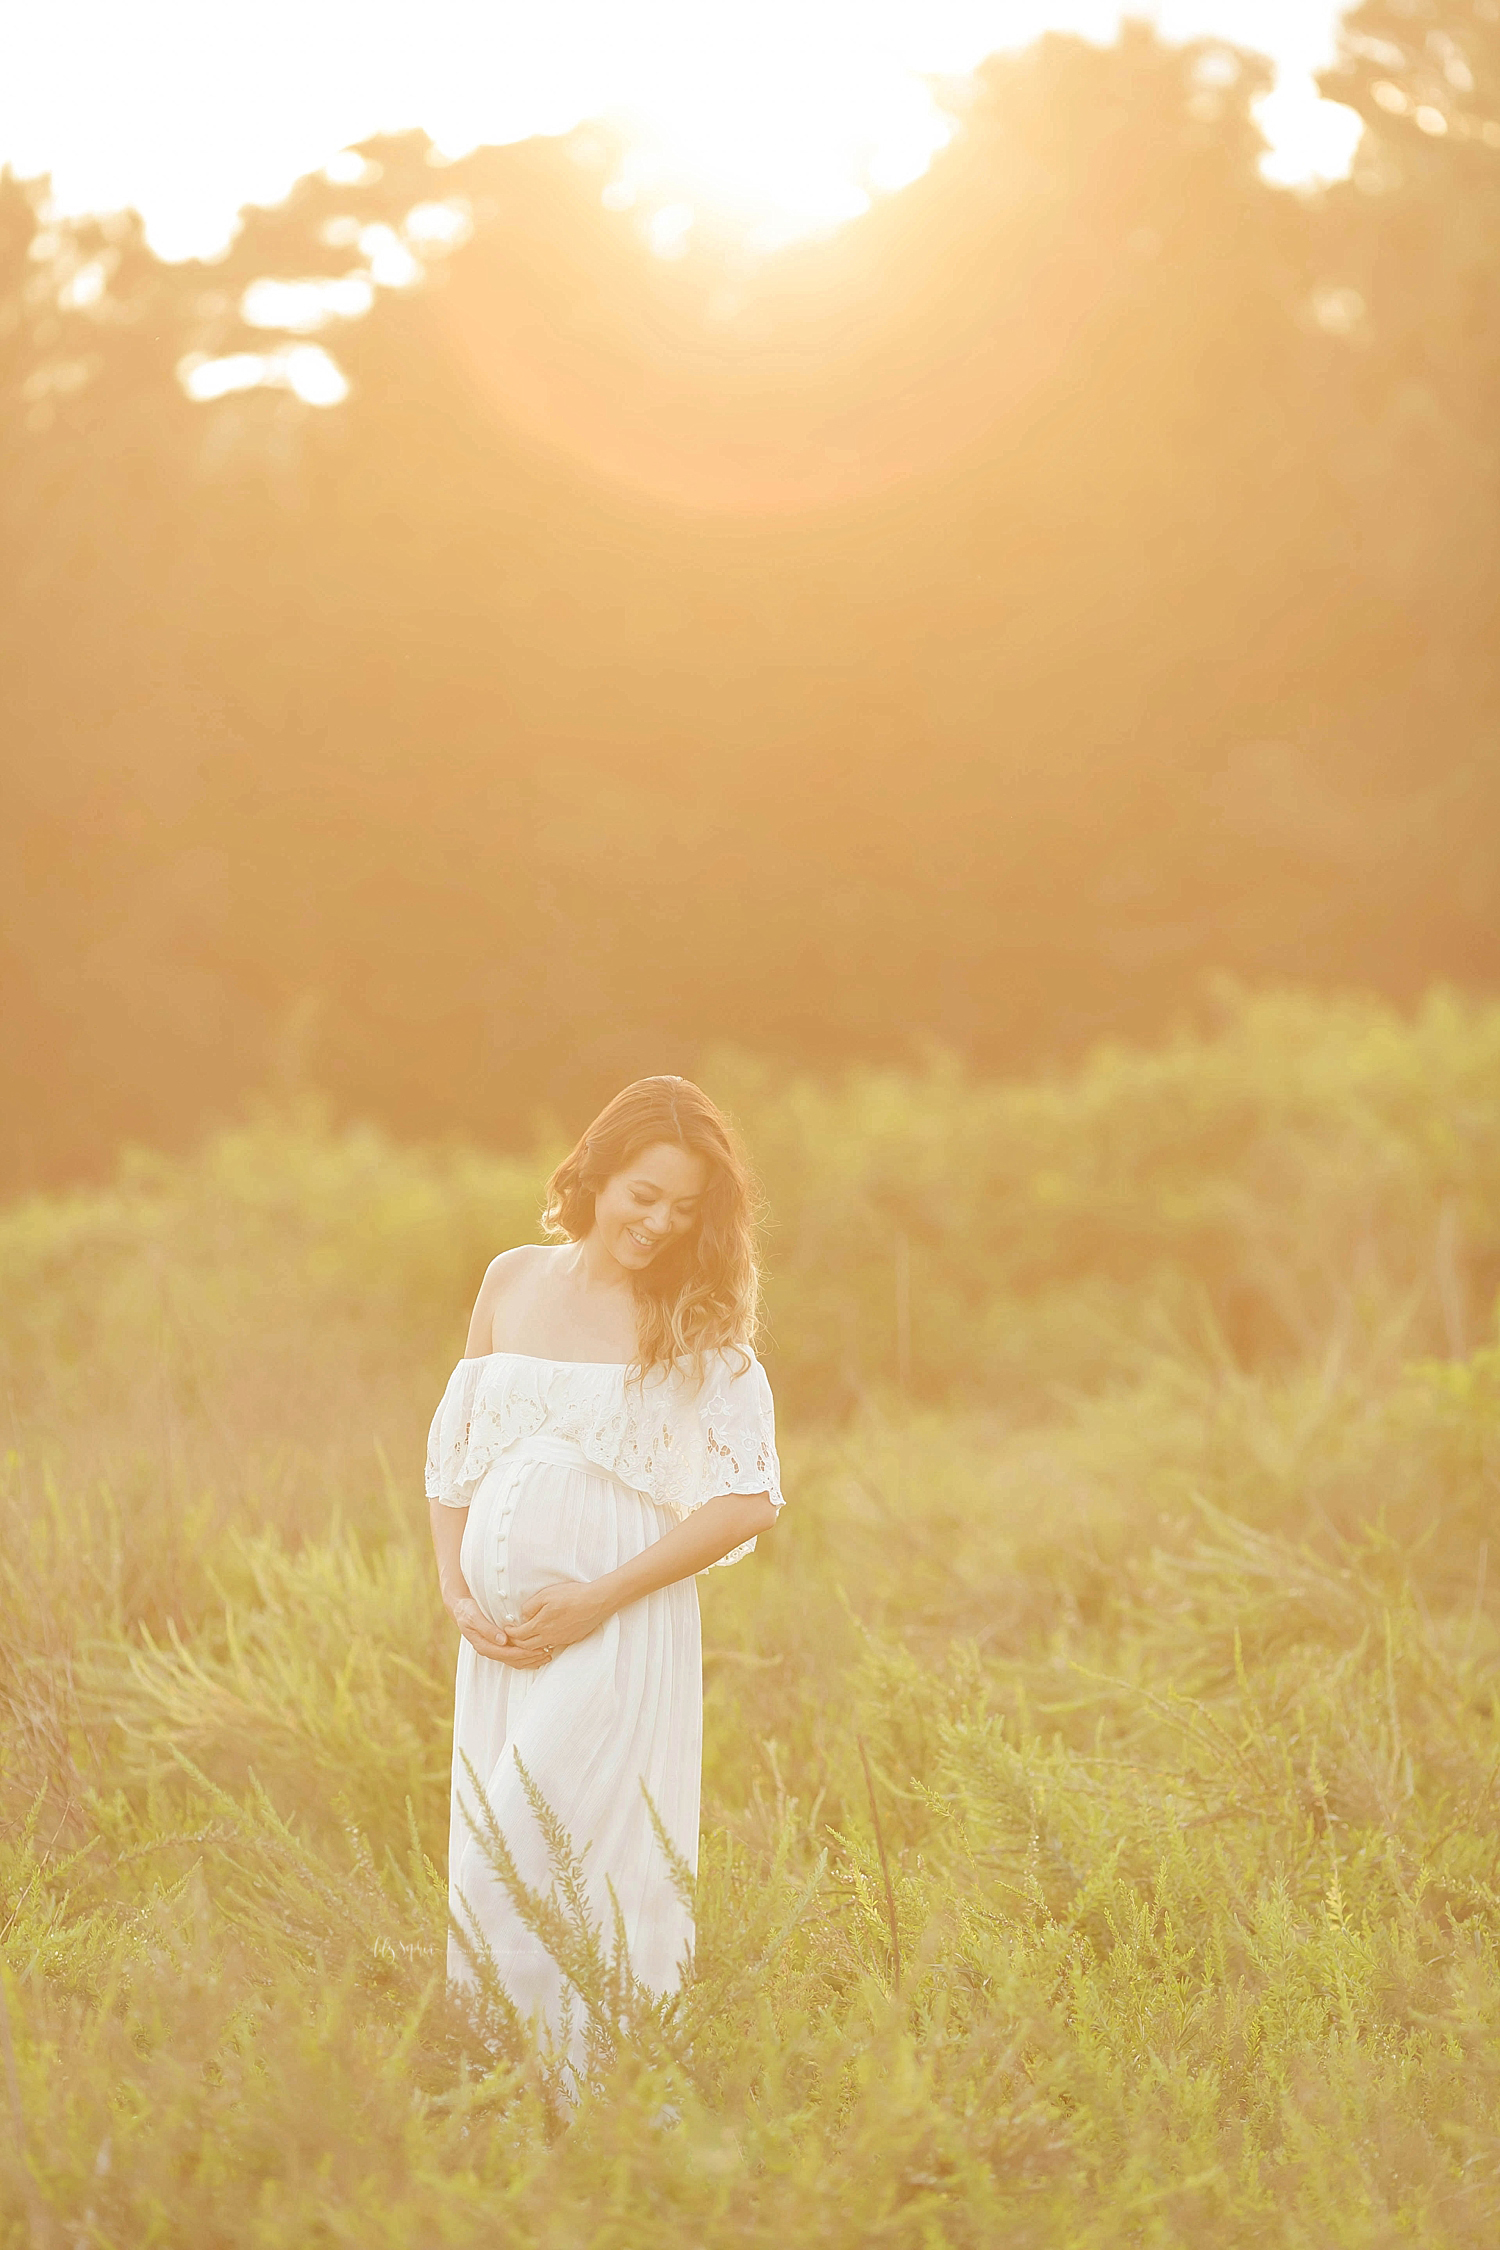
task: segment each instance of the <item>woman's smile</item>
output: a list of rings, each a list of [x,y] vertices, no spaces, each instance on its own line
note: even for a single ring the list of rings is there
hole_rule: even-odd
[[[639,1274],[665,1250],[692,1233],[697,1226],[709,1183],[709,1166],[703,1155],[669,1142],[649,1145],[626,1167],[607,1176],[594,1192],[592,1242],[616,1263],[616,1276]]]

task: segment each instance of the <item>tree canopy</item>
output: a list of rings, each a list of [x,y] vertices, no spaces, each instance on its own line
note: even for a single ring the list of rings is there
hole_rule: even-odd
[[[1314,196],[1265,185],[1251,110],[1262,66],[1217,44],[1172,49],[1137,27],[1108,50],[1057,36],[986,66],[958,137],[926,177],[832,237],[758,261],[712,239],[664,261],[602,196],[614,153],[598,129],[438,164],[420,133],[366,144],[360,179],[307,178],[213,264],[160,264],[133,219],[49,221],[42,182],[0,186],[0,647],[7,729],[0,802],[0,925],[11,1085],[0,1123],[0,1178],[13,1187],[97,1168],[124,1137],[179,1143],[271,1081],[303,1080],[402,1129],[525,1138],[538,1108],[584,1106],[639,1069],[683,1068],[721,1041],[819,1066],[942,1042],[986,1068],[1027,1067],[1191,1008],[1210,972],[1415,991],[1434,980],[1491,983],[1500,967],[1500,789],[1495,752],[1500,512],[1500,9],[1485,0],[1389,0],[1354,12],[1328,88],[1367,120],[1353,179]],[[180,371],[317,341],[345,371],[348,398],[322,407],[271,383],[195,400]]]

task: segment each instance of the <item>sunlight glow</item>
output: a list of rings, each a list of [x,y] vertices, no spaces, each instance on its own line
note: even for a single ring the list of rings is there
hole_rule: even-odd
[[[341,276],[261,277],[243,291],[239,315],[249,327],[277,331],[287,338],[311,335],[335,320],[357,321],[371,310],[379,287],[407,290],[423,278],[425,260],[446,255],[469,238],[473,230],[472,214],[463,199],[422,202],[409,211],[399,232],[385,224],[364,225],[349,215],[332,218],[321,231],[330,247],[359,247],[369,264]],[[340,404],[350,391],[346,377],[325,349],[285,346],[264,353],[241,352],[215,357],[196,352],[179,364],[178,377],[188,397],[204,403],[250,388],[287,388],[309,405],[323,406]],[[335,159],[326,169],[336,184],[351,184],[354,168]],[[75,291],[92,288],[91,268],[84,266],[69,285]],[[679,221],[683,241],[692,216],[690,209]]]
[[[317,277],[287,281],[263,277],[249,286],[241,301],[241,316],[249,326],[300,335],[314,332],[333,318],[348,320],[360,318],[371,309],[376,291],[370,278],[360,273],[334,278]]]
[[[1271,146],[1259,165],[1263,176],[1276,185],[1296,186],[1317,181],[1330,182],[1347,176],[1363,131],[1363,122],[1356,111],[1346,105],[1320,98],[1310,80],[1279,85],[1255,105],[1256,119]]]
[[[371,279],[382,287],[401,289],[413,286],[421,279],[422,265],[403,240],[388,224],[376,223],[361,228],[358,237],[358,246],[367,260]]]
[[[1119,30],[1119,0],[757,0],[562,0],[542,11],[503,0],[291,0],[228,0],[208,11],[194,0],[144,0],[124,11],[111,0],[54,0],[50,8],[0,12],[0,159],[26,175],[50,171],[59,212],[138,207],[160,256],[214,255],[232,236],[243,203],[276,203],[298,176],[321,167],[333,185],[368,184],[378,169],[347,145],[381,132],[422,126],[446,155],[606,120],[624,129],[628,154],[605,199],[634,218],[661,256],[679,256],[698,239],[736,240],[755,252],[832,229],[921,174],[953,134],[963,83],[989,53],[1022,46],[1050,27],[1106,42]],[[1333,59],[1336,0],[1139,0],[1123,12],[1155,18],[1166,38],[1221,37],[1276,57],[1280,80],[1260,113],[1273,144],[1266,176],[1291,185],[1345,171],[1359,128],[1351,112],[1319,101],[1311,74]],[[410,287],[436,241],[396,236],[364,254],[377,286]],[[1435,109],[1415,119],[1430,134],[1444,129]]]
[[[458,248],[472,237],[474,219],[466,201],[456,199],[448,202],[431,201],[420,203],[407,212],[403,225],[404,238],[423,255],[443,254]]]
[[[178,365],[177,374],[183,391],[196,402],[213,401],[236,392],[259,388],[290,390],[305,403],[319,408],[339,405],[349,394],[349,384],[340,367],[321,346],[302,344],[269,353],[237,353],[216,358],[199,353],[189,355]]]
[[[955,129],[927,84],[876,42],[864,47],[849,38],[847,25],[819,25],[816,15],[778,0],[753,17],[700,9],[683,19],[671,44],[654,54],[611,117],[624,131],[628,154],[608,199],[617,207],[638,202],[656,207],[646,231],[658,255],[680,255],[691,226],[705,222],[715,233],[732,232],[761,250],[836,226],[868,209],[872,194],[918,178]]]

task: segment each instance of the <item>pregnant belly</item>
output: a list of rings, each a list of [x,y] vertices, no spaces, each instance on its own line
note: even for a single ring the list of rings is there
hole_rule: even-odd
[[[607,1474],[547,1459],[502,1462],[482,1480],[470,1508],[459,1560],[466,1580],[478,1604],[498,1624],[520,1620],[528,1603],[546,1586],[564,1582],[591,1582],[638,1555],[671,1525],[667,1513]]]

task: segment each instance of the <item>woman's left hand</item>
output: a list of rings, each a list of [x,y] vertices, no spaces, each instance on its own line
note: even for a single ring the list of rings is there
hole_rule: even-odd
[[[521,1624],[507,1626],[507,1640],[511,1649],[546,1658],[589,1636],[605,1621],[610,1609],[592,1585],[575,1582],[562,1582],[543,1589],[526,1607]]]

